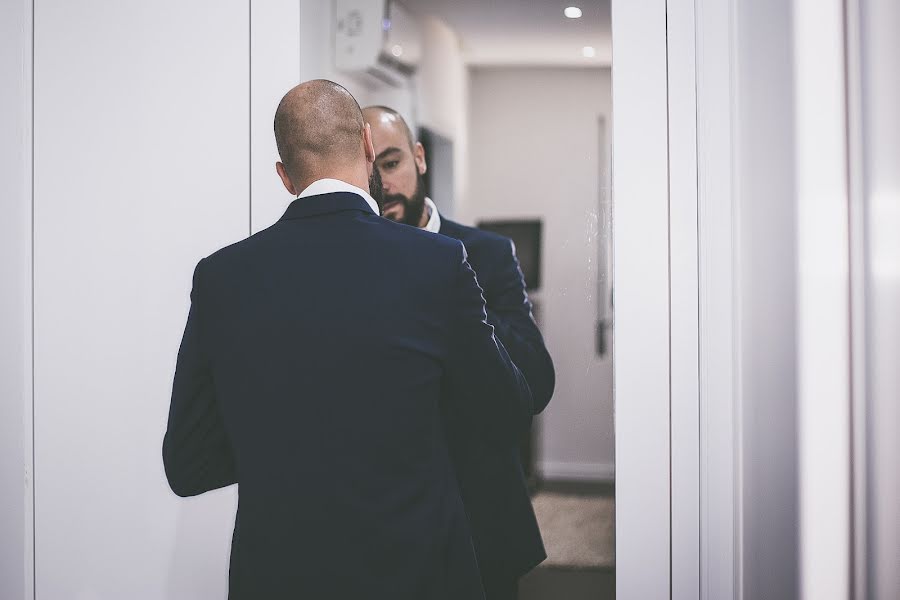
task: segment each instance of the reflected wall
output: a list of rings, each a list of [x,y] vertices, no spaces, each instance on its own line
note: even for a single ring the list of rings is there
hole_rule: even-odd
[[[609,296],[601,296],[598,279],[605,278],[608,290],[609,265],[600,265],[601,245],[608,243],[608,174],[602,164],[608,144],[604,125],[610,114],[610,69],[601,68],[511,67],[478,67],[471,70],[470,95],[470,195],[460,214],[465,222],[500,219],[536,219],[543,222],[541,286],[529,295],[539,308],[540,324],[556,368],[557,384],[552,401],[537,423],[540,438],[537,467],[545,479],[614,479],[614,448],[612,382],[612,352],[597,353],[597,318],[608,311]]]

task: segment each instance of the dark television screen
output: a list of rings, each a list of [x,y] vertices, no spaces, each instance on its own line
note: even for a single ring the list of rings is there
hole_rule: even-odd
[[[527,291],[534,290],[539,288],[541,284],[541,260],[542,222],[538,220],[493,220],[489,221],[480,221],[477,226],[481,229],[494,232],[513,240],[516,248],[516,253],[525,279]]]

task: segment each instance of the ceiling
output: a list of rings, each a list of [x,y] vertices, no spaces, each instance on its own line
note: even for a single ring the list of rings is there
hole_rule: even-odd
[[[535,65],[608,66],[611,62],[610,0],[399,0],[419,17],[432,16],[437,17],[455,30],[459,37],[465,59],[470,65]],[[568,5],[582,8],[583,16],[578,19],[567,19],[562,12]],[[582,53],[584,46],[593,46],[597,52],[593,58],[585,58]]]

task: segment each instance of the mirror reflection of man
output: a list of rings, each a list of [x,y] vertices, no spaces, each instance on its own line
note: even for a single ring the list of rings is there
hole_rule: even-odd
[[[380,171],[384,195],[383,217],[460,240],[466,245],[469,260],[484,291],[489,322],[530,386],[536,415],[546,407],[553,393],[555,376],[553,364],[531,314],[531,307],[512,241],[501,236],[453,222],[441,216],[432,200],[425,195],[423,176],[427,168],[423,145],[416,141],[408,125],[397,111],[381,105],[363,109],[364,120],[371,126],[377,166]],[[464,424],[450,416],[445,419],[448,440],[466,510],[471,525],[487,600],[504,600],[516,598],[519,578],[546,557],[529,496],[516,446],[486,443],[472,437]]]
[[[237,483],[239,496],[229,569],[230,600],[299,598],[345,600],[484,600],[484,595],[468,524],[441,424],[444,386],[467,390],[454,398],[453,413],[484,439],[506,438],[510,444],[530,427],[533,405],[528,385],[486,322],[484,299],[461,243],[390,222],[378,216],[376,180],[371,135],[355,99],[341,85],[319,79],[296,86],[284,96],[275,114],[275,137],[281,161],[276,168],[287,190],[297,197],[276,224],[200,261],[195,270],[189,315],[177,361],[162,459],[172,491],[186,497]]]

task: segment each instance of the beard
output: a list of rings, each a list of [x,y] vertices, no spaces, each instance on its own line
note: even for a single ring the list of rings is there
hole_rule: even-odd
[[[379,213],[383,213],[383,209],[385,204],[385,200],[380,172],[377,166],[373,166],[373,170],[369,180],[369,192],[379,208]]]
[[[383,204],[390,204],[397,201],[404,206],[403,218],[399,221],[410,226],[418,227],[422,218],[425,207],[425,191],[424,178],[422,174],[417,172],[417,178],[415,192],[411,198],[401,194],[392,194],[383,196]]]

